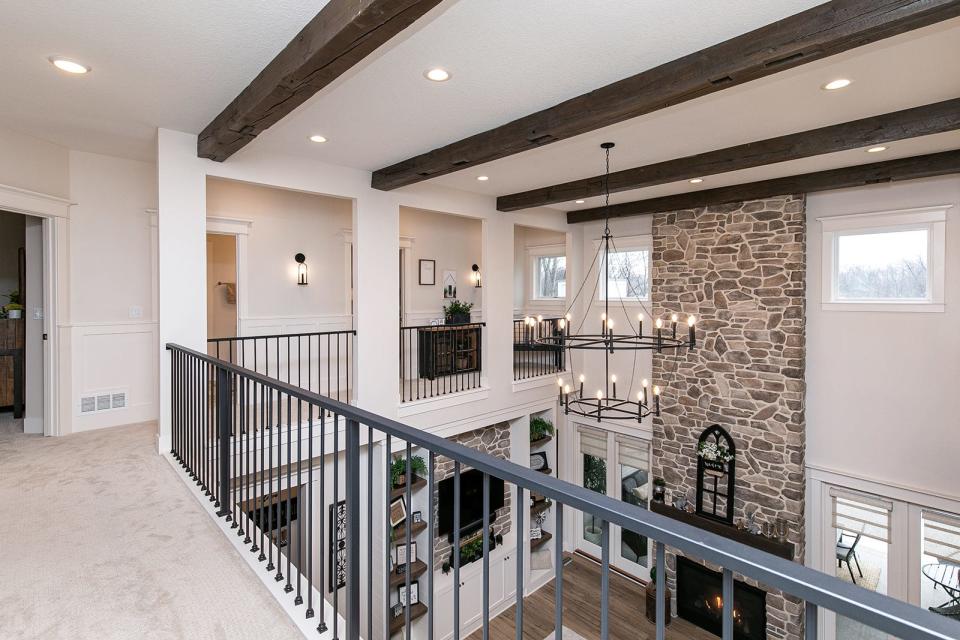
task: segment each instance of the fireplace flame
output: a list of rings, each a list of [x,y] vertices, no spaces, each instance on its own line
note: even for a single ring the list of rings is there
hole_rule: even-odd
[[[708,610],[720,613],[723,609],[723,598],[719,595],[717,595],[712,598],[708,598],[705,600],[705,604]],[[734,606],[733,613],[733,619],[738,622],[741,618],[739,610]]]

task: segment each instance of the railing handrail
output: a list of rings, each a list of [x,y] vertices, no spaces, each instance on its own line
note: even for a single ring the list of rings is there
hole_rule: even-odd
[[[481,326],[486,326],[486,321],[477,321],[479,322],[457,323],[429,325],[401,325],[400,330],[419,329],[437,329],[447,327],[459,328]]]
[[[537,321],[537,315],[531,315],[527,314],[520,318],[514,317],[512,322],[524,322],[528,318],[532,318]],[[559,320],[565,318],[562,316],[543,316],[539,321],[545,322]]]
[[[719,535],[493,456],[356,407],[351,406],[177,344],[168,343],[165,348],[183,352],[217,367],[243,376],[285,394],[317,405],[348,420],[363,424],[516,485],[535,491],[562,504],[567,505],[700,559],[736,572],[795,597],[900,638],[915,640],[958,640],[957,623],[915,606],[843,581],[838,578]]]
[[[322,331],[310,332],[263,335],[240,336],[211,338],[207,338],[207,343],[213,343],[233,341],[266,339],[303,337],[310,336],[337,335],[348,334],[357,335],[356,329],[344,329],[342,330]]]

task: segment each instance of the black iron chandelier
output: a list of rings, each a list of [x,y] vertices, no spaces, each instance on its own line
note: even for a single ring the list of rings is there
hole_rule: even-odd
[[[678,337],[679,314],[671,314],[668,327],[662,318],[654,318],[652,333],[644,334],[644,313],[637,314],[635,327],[621,295],[619,302],[626,316],[630,332],[616,333],[610,313],[610,256],[611,246],[616,252],[616,245],[609,226],[609,195],[610,151],[615,145],[610,141],[600,145],[605,152],[606,167],[604,177],[605,209],[606,213],[604,235],[591,264],[575,297],[570,304],[572,308],[590,280],[593,269],[602,253],[604,311],[600,318],[601,333],[582,332],[584,321],[580,322],[576,332],[571,332],[572,317],[569,310],[558,323],[558,332],[537,337],[536,342],[546,348],[584,352],[584,357],[591,352],[602,351],[604,355],[604,381],[594,396],[585,393],[585,374],[580,374],[577,389],[565,384],[562,376],[558,378],[559,400],[566,413],[598,420],[635,420],[639,422],[651,415],[660,416],[660,387],[655,385],[650,390],[648,381],[644,379],[632,400],[634,365],[625,398],[618,395],[616,375],[610,372],[610,357],[617,352],[635,352],[643,350],[678,353],[696,348],[696,319],[692,314],[686,317],[687,337]],[[634,300],[646,311],[638,293]],[[594,290],[600,279],[597,273]]]

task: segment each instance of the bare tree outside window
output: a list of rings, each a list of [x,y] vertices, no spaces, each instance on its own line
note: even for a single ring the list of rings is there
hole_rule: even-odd
[[[565,267],[565,256],[541,256],[536,259],[537,279],[536,298],[561,298],[566,296]]]
[[[609,257],[609,283],[602,263],[600,267],[601,295],[603,295],[608,285],[611,299],[648,299],[650,294],[650,255],[648,250],[626,250],[628,251],[610,252]]]
[[[840,236],[837,247],[837,293],[841,299],[858,300],[922,300],[928,298],[928,281],[927,249],[928,233],[925,229]]]

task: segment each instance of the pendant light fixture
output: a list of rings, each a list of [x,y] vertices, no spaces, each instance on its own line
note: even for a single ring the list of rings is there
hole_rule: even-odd
[[[687,326],[686,336],[678,337],[679,314],[670,314],[668,324],[661,318],[653,318],[652,332],[649,324],[644,327],[644,313],[633,315],[627,311],[624,297],[620,298],[619,305],[626,319],[626,330],[616,333],[610,305],[611,277],[610,253],[618,250],[609,226],[609,197],[610,151],[615,145],[611,142],[605,142],[601,146],[605,153],[605,164],[604,184],[606,217],[603,237],[592,264],[571,303],[571,308],[592,280],[594,292],[598,284],[602,284],[603,312],[597,322],[601,330],[598,334],[583,330],[585,324],[596,326],[592,320],[588,323],[582,320],[574,332],[570,309],[558,323],[559,330],[555,334],[539,336],[535,342],[548,348],[581,352],[583,367],[603,353],[603,378],[591,393],[585,373],[579,375],[577,388],[572,388],[558,378],[559,400],[565,412],[601,421],[606,420],[635,420],[639,422],[651,414],[659,416],[661,388],[656,384],[651,387],[646,378],[636,387],[632,370],[629,380],[620,380],[619,391],[627,390],[625,394],[618,393],[618,379],[616,373],[611,372],[611,357],[618,352],[634,352],[644,350],[678,353],[696,348],[696,318],[691,314],[684,319]],[[631,300],[646,310],[638,294]],[[569,362],[575,362],[571,352]],[[595,273],[593,265],[598,265]]]

